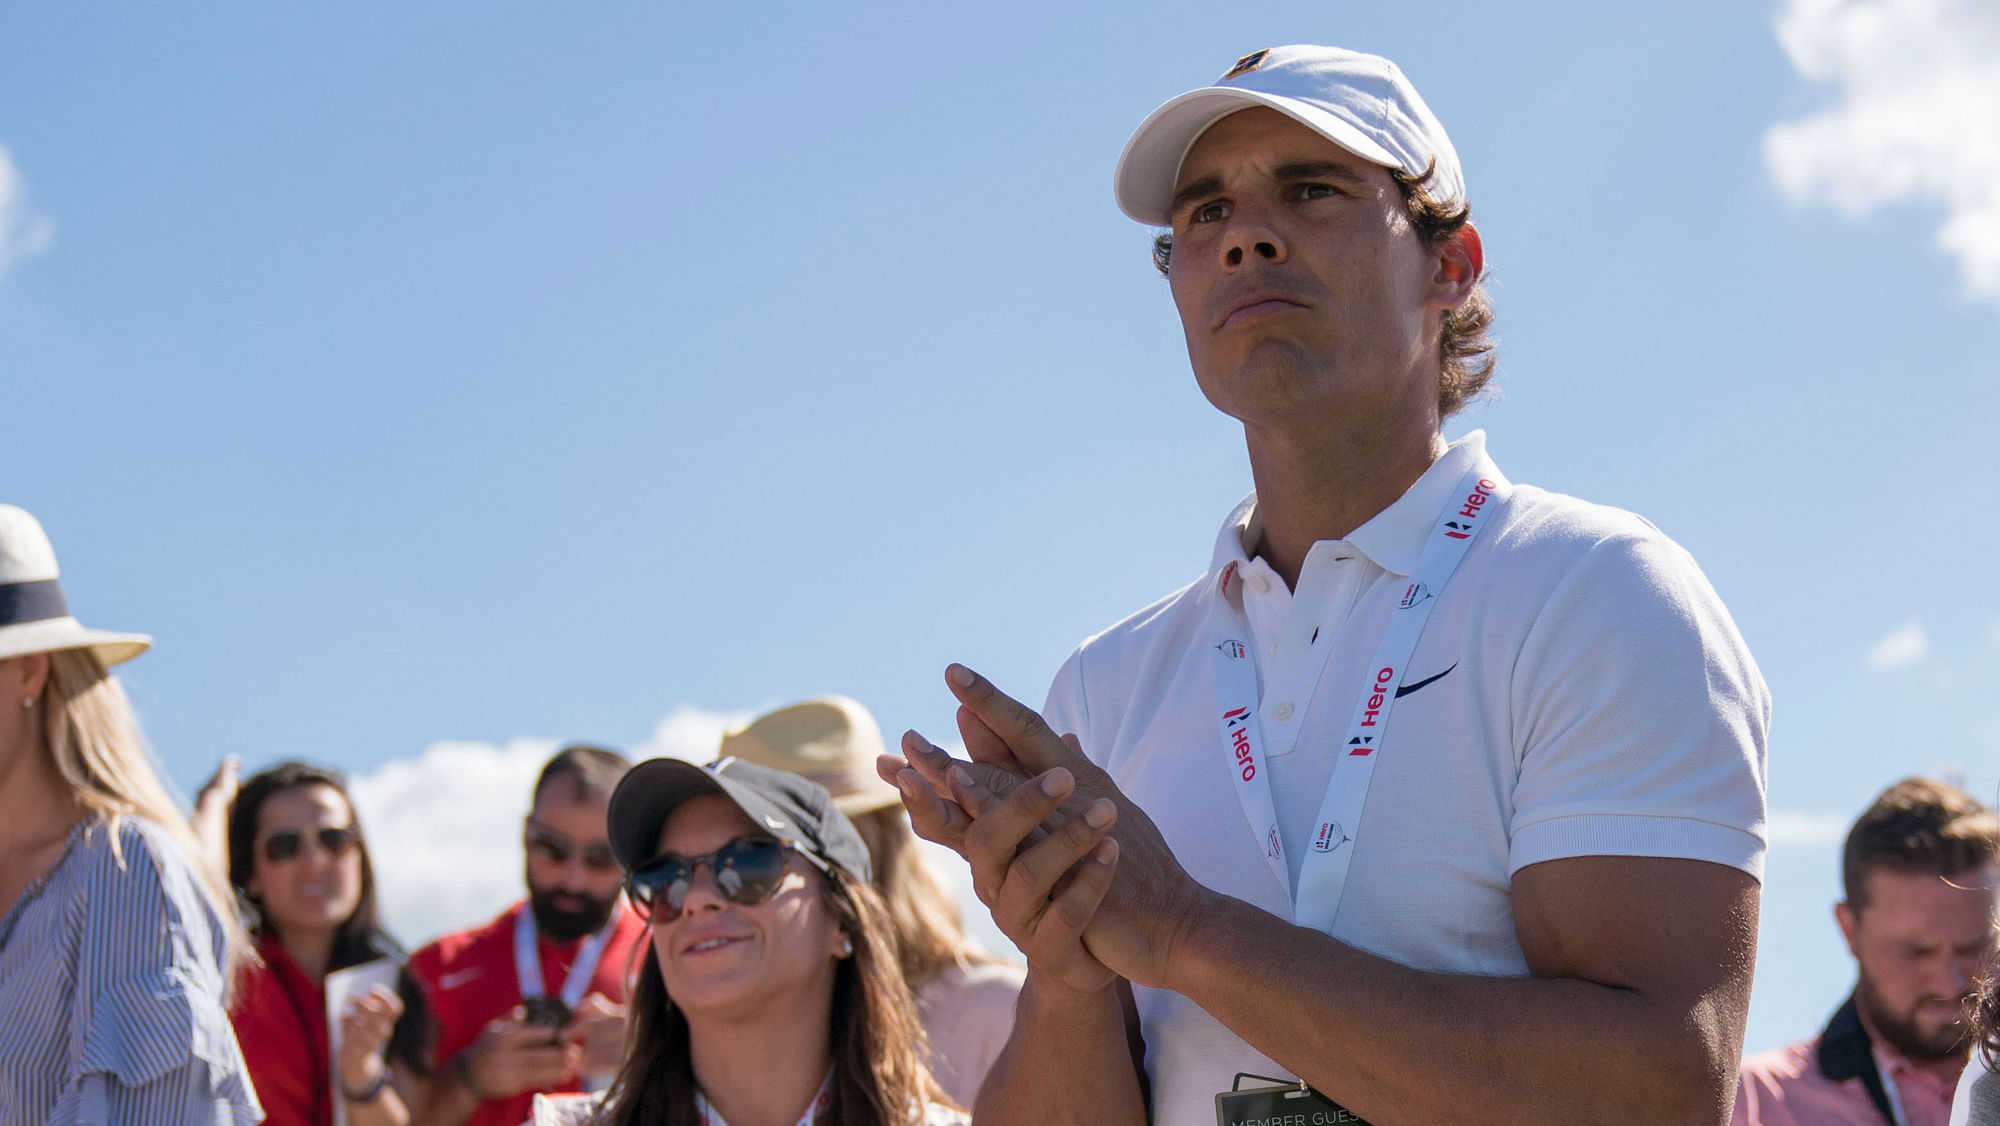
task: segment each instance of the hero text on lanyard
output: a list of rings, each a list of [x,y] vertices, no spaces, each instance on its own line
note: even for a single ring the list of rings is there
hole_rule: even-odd
[[[1215,697],[1223,750],[1240,799],[1268,863],[1293,904],[1293,922],[1330,933],[1341,900],[1372,775],[1402,675],[1440,594],[1481,529],[1491,521],[1490,506],[1511,488],[1492,461],[1482,454],[1460,481],[1427,540],[1416,567],[1403,586],[1374,655],[1323,800],[1308,853],[1301,864],[1299,887],[1292,889],[1271,792],[1258,707],[1256,676],[1243,615],[1227,594],[1234,568],[1224,570],[1209,618]],[[1334,645],[1318,646],[1322,669]]]

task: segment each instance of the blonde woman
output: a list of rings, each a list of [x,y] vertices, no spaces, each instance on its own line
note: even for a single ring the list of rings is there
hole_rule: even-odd
[[[905,978],[915,996],[928,1039],[931,1071],[959,1105],[971,1106],[987,1071],[1008,1040],[1025,971],[992,956],[965,934],[956,894],[922,850],[896,789],[877,777],[875,762],[885,749],[879,727],[870,713],[856,701],[836,694],[776,709],[725,733],[718,754],[803,776],[828,789],[837,808],[851,820],[872,857],[873,885],[886,906]]]
[[[148,649],[149,637],[86,629],[68,612],[53,551],[35,518],[17,507],[0,505],[0,913],[0,1123],[254,1123],[262,1117],[225,1011],[225,981],[249,947],[218,874],[195,862],[194,836],[153,769],[126,697],[108,668]]]

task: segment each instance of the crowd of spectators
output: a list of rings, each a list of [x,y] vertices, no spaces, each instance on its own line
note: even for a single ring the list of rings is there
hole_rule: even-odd
[[[27,512],[0,505],[0,1126],[15,1123],[886,1126],[998,1123],[1641,1123],[2000,1126],[2000,974],[1993,973],[2000,822],[1971,794],[1932,779],[1897,782],[1852,827],[1834,919],[1858,966],[1854,987],[1815,1038],[1740,1060],[1764,875],[1768,691],[1727,610],[1689,554],[1637,515],[1509,481],[1475,432],[1448,443],[1440,428],[1494,372],[1484,252],[1452,141],[1394,62],[1339,48],[1287,45],[1239,57],[1217,82],[1169,100],[1138,127],[1116,167],[1118,205],[1150,226],[1203,395],[1242,424],[1256,491],[1225,518],[1202,577],[1079,645],[1037,711],[961,665],[948,668],[965,758],[910,732],[892,755],[864,707],[836,696],[781,707],[725,734],[706,764],[565,746],[522,796],[523,897],[499,915],[403,952],[379,915],[375,856],[340,772],[287,761],[243,777],[226,761],[185,816],[157,777],[112,667],[146,650],[150,637],[85,628],[70,612],[51,545]],[[976,947],[918,837],[952,848],[1025,970]]]

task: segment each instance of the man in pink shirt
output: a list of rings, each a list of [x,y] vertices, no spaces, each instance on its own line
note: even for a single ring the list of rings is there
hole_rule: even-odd
[[[1817,1037],[1747,1058],[1742,1065],[1732,1125],[1749,1126],[1946,1126],[1954,1090],[1973,1042],[1963,1014],[1974,983],[1995,948],[1995,893],[2000,884],[2000,820],[1961,789],[1926,779],[1906,779],[1883,792],[1852,828],[1843,849],[1844,900],[1834,914],[1858,967],[1858,985]]]

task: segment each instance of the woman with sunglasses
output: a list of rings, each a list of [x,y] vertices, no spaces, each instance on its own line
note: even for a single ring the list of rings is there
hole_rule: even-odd
[[[372,867],[344,778],[336,770],[287,761],[255,774],[242,783],[229,807],[227,834],[229,880],[254,914],[253,934],[263,963],[243,973],[231,1014],[270,1126],[332,1126],[337,1099],[349,1126],[405,1126],[410,1117],[404,1100],[416,1083],[414,1021],[406,1022],[400,1039],[394,1037],[406,1003],[396,992],[380,986],[353,1001],[339,1019],[339,1058],[330,1060],[330,1034],[325,987],[330,972],[401,954],[378,921]]]
[[[836,694],[772,710],[723,734],[720,755],[802,775],[828,788],[836,807],[853,822],[869,852],[874,886],[887,907],[905,978],[915,995],[929,1045],[929,1063],[936,1078],[956,1102],[969,1107],[1009,1037],[1026,970],[993,957],[965,932],[956,893],[925,853],[911,826],[898,790],[877,776],[876,761],[887,751],[877,722],[860,702]]]
[[[220,877],[199,863],[195,837],[155,772],[124,690],[108,669],[147,650],[150,638],[84,628],[67,609],[54,553],[39,523],[22,509],[0,504],[0,1123],[72,1124],[77,1123],[252,1123],[262,1117],[224,1010],[227,976],[249,950]]]
[[[834,807],[826,789],[801,777],[732,759],[703,767],[658,758],[635,767],[612,796],[608,820],[612,847],[628,870],[628,896],[650,923],[652,957],[646,958],[630,1001],[627,1057],[594,1121],[615,1126],[909,1126],[965,1122],[925,1065],[923,1036],[882,901],[869,884],[869,855],[851,823]],[[545,1104],[537,1121],[559,1120]]]

